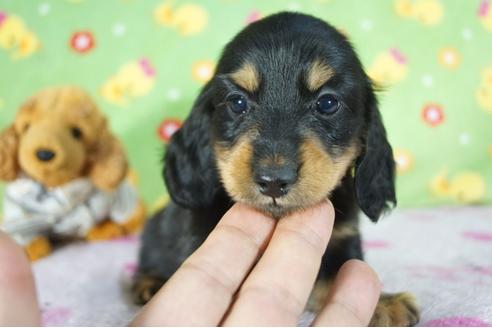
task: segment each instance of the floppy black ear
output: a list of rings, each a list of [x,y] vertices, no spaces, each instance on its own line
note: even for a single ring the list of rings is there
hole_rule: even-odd
[[[366,122],[367,126],[362,153],[356,162],[355,173],[355,188],[356,198],[361,209],[372,221],[376,222],[385,211],[396,205],[395,186],[395,164],[392,149],[387,139],[385,129],[383,125],[376,98],[372,86],[369,86],[366,104]]]
[[[165,164],[163,174],[168,191],[173,201],[186,208],[200,208],[210,206],[220,189],[210,137],[211,124],[213,108],[211,97],[211,83],[209,82],[203,89],[194,104],[190,114],[182,126],[172,137],[164,158]]]

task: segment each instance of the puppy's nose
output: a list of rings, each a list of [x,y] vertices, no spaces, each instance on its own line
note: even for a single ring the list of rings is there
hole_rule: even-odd
[[[41,149],[37,151],[36,152],[36,156],[40,161],[47,162],[51,160],[55,157],[55,153],[53,151],[45,149]]]
[[[259,187],[260,192],[265,195],[270,197],[275,198],[281,197],[287,194],[292,185],[296,182],[297,178],[297,174],[296,170],[285,167],[284,168],[269,170],[263,170],[255,175],[255,181]]]

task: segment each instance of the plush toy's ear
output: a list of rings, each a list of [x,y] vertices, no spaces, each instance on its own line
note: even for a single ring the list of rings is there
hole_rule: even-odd
[[[383,212],[396,205],[395,186],[395,164],[392,149],[386,137],[386,132],[384,128],[372,86],[368,87],[366,106],[366,123],[367,125],[362,152],[356,162],[355,173],[355,188],[356,198],[361,209],[372,221],[376,222]]]
[[[18,147],[19,141],[18,136],[13,125],[3,130],[0,134],[0,180],[9,181],[16,179],[20,169],[18,161]]]
[[[212,92],[211,81],[204,88],[195,102],[190,114],[182,126],[172,137],[164,158],[165,164],[163,173],[168,191],[174,202],[186,208],[203,208],[211,205],[220,189],[220,185],[215,164],[215,159],[210,138],[213,107],[211,96]]]
[[[113,191],[123,180],[126,176],[128,168],[128,164],[124,150],[117,138],[113,136],[106,126],[103,129],[95,146],[91,151],[90,165],[88,175],[96,187],[106,191]]]

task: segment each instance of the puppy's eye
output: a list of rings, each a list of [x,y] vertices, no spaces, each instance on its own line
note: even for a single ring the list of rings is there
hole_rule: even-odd
[[[71,129],[71,133],[74,138],[78,140],[82,139],[83,134],[81,130],[80,129],[76,127],[72,127]]]
[[[244,96],[240,95],[234,95],[227,100],[229,107],[233,112],[237,114],[241,114],[246,113],[249,109],[249,105],[246,98]]]
[[[316,105],[316,110],[321,113],[327,115],[335,113],[339,108],[340,106],[339,102],[334,96],[330,95],[323,95],[317,100]]]
[[[23,126],[22,131],[23,132],[25,132],[23,133],[27,132],[30,127],[30,123],[27,123]]]

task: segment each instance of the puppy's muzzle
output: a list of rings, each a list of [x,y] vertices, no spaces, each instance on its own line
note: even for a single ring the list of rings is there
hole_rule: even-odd
[[[294,167],[283,165],[285,166],[273,167],[265,167],[257,169],[254,176],[255,182],[258,186],[259,190],[263,195],[274,198],[278,198],[286,195],[297,180],[297,171]]]

